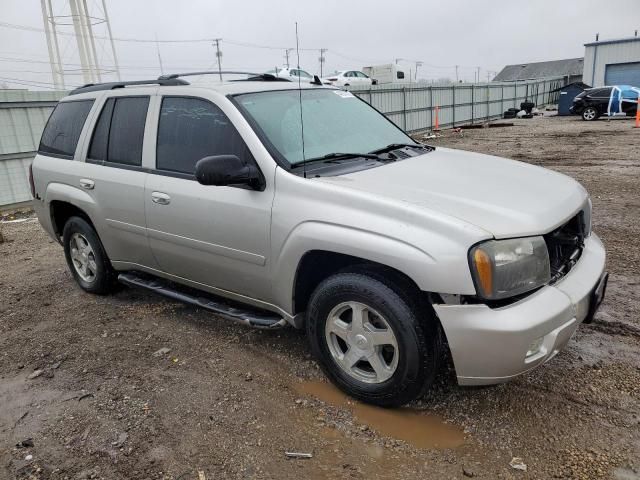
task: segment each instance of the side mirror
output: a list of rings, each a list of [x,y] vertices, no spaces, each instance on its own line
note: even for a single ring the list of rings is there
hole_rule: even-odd
[[[258,169],[254,166],[246,163],[234,155],[219,155],[215,156],[204,157],[197,162],[195,168],[195,176],[198,182],[203,185],[225,186],[238,185],[246,185],[255,190],[264,190],[264,181]]]

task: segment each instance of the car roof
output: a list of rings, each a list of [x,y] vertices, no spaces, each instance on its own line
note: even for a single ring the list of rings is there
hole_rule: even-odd
[[[254,93],[268,91],[297,90],[300,88],[304,90],[323,89],[335,89],[335,87],[323,85],[315,85],[304,82],[273,81],[233,81],[213,82],[189,84],[167,87],[154,84],[118,87],[118,88],[89,91],[85,93],[80,93],[69,95],[63,99],[76,100],[92,98],[96,98],[106,92],[116,93],[120,96],[127,92],[125,95],[147,95],[155,93],[162,93],[163,88],[171,88],[171,94],[174,95],[176,90],[184,91],[185,95],[196,95],[200,92],[207,91],[214,91],[226,96],[247,93]]]

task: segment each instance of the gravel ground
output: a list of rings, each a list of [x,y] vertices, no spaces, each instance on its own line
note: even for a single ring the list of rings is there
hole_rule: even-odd
[[[486,388],[459,388],[451,380],[451,372],[444,372],[432,392],[406,409],[383,411],[352,403],[325,384],[301,333],[291,329],[274,332],[255,331],[217,318],[205,312],[139,291],[124,288],[113,296],[99,297],[82,293],[68,273],[61,248],[46,236],[34,219],[1,224],[6,242],[0,245],[0,478],[40,479],[93,478],[107,479],[292,478],[516,478],[640,479],[640,267],[639,132],[626,120],[586,123],[574,118],[547,117],[516,121],[514,127],[445,132],[431,144],[489,153],[543,165],[575,177],[591,191],[594,207],[594,228],[608,247],[611,277],[606,300],[592,325],[582,325],[566,349],[551,362],[512,383]],[[312,453],[312,459],[287,459],[286,451]],[[526,472],[509,466],[514,457],[520,457]]]

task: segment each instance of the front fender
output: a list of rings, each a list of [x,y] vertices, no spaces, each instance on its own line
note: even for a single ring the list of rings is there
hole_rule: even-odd
[[[293,312],[293,294],[298,266],[306,253],[315,250],[319,250],[348,255],[379,263],[395,269],[403,273],[413,280],[422,291],[453,292],[465,294],[476,293],[467,268],[460,269],[459,258],[437,259],[430,253],[410,244],[388,236],[348,226],[315,221],[308,221],[299,225],[289,234],[280,251],[274,266],[274,277],[279,280],[274,285],[274,296],[278,305],[288,312]],[[466,251],[461,259],[466,267]]]

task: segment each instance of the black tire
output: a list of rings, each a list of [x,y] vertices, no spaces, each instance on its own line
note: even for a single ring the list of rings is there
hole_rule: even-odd
[[[80,287],[87,292],[102,295],[110,293],[115,290],[117,275],[113,268],[101,242],[97,234],[93,228],[87,221],[80,217],[75,216],[70,218],[66,223],[63,230],[63,242],[65,257],[69,268],[74,278]],[[95,266],[94,278],[89,281],[83,278],[74,264],[71,252],[71,240],[74,234],[79,234],[85,238],[91,248]]]
[[[361,401],[384,407],[400,406],[419,397],[434,381],[441,357],[441,347],[435,315],[429,305],[422,305],[416,292],[412,292],[400,282],[393,282],[377,272],[340,272],[324,280],[312,294],[307,311],[306,328],[312,351],[328,378],[343,391]],[[398,346],[397,366],[391,377],[380,383],[367,383],[354,378],[339,365],[332,355],[325,333],[325,328],[330,312],[337,306],[348,301],[362,303],[380,313],[390,326],[396,338]]]
[[[596,107],[590,106],[586,106],[582,113],[582,119],[585,121],[593,121],[598,119],[600,115],[600,113]]]

